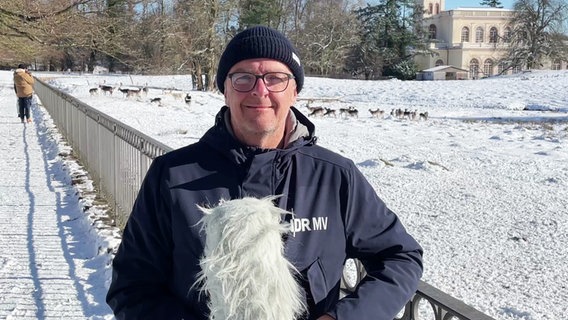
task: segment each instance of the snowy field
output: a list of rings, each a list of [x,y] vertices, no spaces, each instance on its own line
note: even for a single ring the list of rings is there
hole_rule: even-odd
[[[425,272],[422,280],[497,319],[562,319],[566,312],[568,269],[568,166],[568,70],[530,73],[475,81],[447,81],[425,82],[335,80],[323,78],[307,78],[296,107],[307,114],[306,104],[334,109],[354,107],[360,111],[358,117],[312,117],[320,144],[354,160],[385,202],[397,213],[407,228],[425,249]],[[62,89],[90,105],[170,146],[177,148],[195,142],[213,123],[214,116],[224,103],[221,94],[192,91],[190,78],[186,76],[131,76],[49,75],[49,84]],[[104,83],[119,88],[149,86],[147,95],[127,97],[117,90],[111,95],[89,93],[89,89]],[[428,119],[417,121],[390,116],[390,111],[397,108],[429,113]],[[182,96],[161,89],[174,88],[191,95],[192,103],[185,103]],[[371,117],[368,109],[387,110],[382,118]],[[0,72],[0,80],[9,77],[9,73]],[[149,102],[160,97],[161,103]],[[109,245],[116,245],[116,241],[108,240]]]

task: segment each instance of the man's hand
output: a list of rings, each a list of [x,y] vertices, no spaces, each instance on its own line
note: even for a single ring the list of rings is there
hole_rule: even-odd
[[[327,315],[324,315],[318,318],[317,320],[334,320],[336,319],[332,317],[326,314]]]

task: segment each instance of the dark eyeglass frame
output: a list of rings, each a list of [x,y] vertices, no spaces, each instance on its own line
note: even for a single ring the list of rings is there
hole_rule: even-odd
[[[285,91],[288,87],[290,79],[295,79],[295,75],[284,72],[268,72],[264,74],[260,75],[255,74],[248,72],[236,72],[226,75],[231,81],[231,85],[235,91],[244,93],[252,91],[256,86],[258,79],[262,79],[265,86],[269,92],[281,92]],[[233,80],[235,75],[246,75],[250,76],[255,77],[255,81],[252,84],[250,89],[246,90],[238,89],[236,88]],[[272,90],[266,81],[266,75],[276,75],[282,75],[286,77],[286,84],[283,89],[279,90]]]

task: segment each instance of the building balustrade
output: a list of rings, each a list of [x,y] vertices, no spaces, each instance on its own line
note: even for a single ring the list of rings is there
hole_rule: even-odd
[[[510,44],[503,42],[492,43],[486,42],[460,42],[456,43],[438,42],[430,42],[430,49],[473,49],[477,48],[484,49],[493,49],[502,50],[507,48]]]
[[[500,9],[496,10],[492,10],[488,8],[463,8],[459,9],[446,11],[441,12],[440,15],[445,16],[443,15],[464,18],[468,18],[477,17],[475,18],[484,17],[499,17],[510,18],[513,14],[513,10],[506,10]]]

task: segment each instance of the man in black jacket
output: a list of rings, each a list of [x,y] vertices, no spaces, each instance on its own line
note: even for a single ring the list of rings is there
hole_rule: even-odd
[[[422,270],[422,248],[405,230],[397,216],[388,209],[352,161],[317,145],[313,124],[293,106],[304,82],[304,74],[296,49],[280,32],[266,27],[258,26],[244,30],[230,41],[220,59],[216,81],[219,89],[224,95],[226,104],[218,113],[214,126],[196,143],[155,158],[145,178],[124,232],[122,242],[113,263],[113,276],[107,300],[118,319],[208,319],[207,300],[194,285],[200,271],[199,260],[203,253],[204,238],[198,223],[203,215],[197,206],[214,206],[222,199],[282,195],[277,201],[279,207],[294,213],[292,220],[293,232],[285,240],[285,255],[300,273],[299,279],[308,309],[305,319],[369,319],[392,320],[415,292]],[[354,293],[339,300],[339,287],[344,263],[347,258],[357,258],[364,264],[367,274]]]

